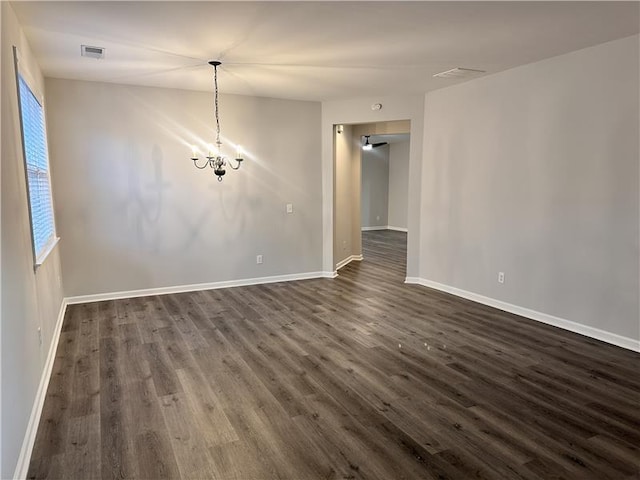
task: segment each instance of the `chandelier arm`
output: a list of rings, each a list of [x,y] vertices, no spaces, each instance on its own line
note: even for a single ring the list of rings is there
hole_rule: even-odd
[[[237,167],[234,167],[230,158],[230,160],[227,161],[228,166],[234,170],[239,170],[239,169],[241,166],[243,159],[235,159],[235,160],[237,163]]]
[[[207,167],[210,163],[210,161],[208,158],[202,166],[198,165],[198,163],[197,163],[199,159],[197,158],[192,158],[195,167],[199,169],[203,169]]]

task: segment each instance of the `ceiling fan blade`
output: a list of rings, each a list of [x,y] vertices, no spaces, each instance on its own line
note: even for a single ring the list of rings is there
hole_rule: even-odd
[[[387,142],[377,142],[379,143],[374,143],[372,144],[373,148],[376,148],[381,146],[386,145],[389,143]]]

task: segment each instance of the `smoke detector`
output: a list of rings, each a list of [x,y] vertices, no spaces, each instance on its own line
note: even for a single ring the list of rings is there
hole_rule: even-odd
[[[81,45],[81,56],[92,58],[100,59],[104,58],[105,48],[101,47],[91,46],[85,45]]]
[[[433,77],[442,78],[465,78],[469,77],[483,73],[487,72],[483,70],[474,69],[458,67],[453,69],[452,69],[432,75]]]

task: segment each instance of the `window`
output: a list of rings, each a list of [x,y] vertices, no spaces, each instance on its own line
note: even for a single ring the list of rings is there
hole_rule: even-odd
[[[43,107],[42,103],[36,96],[22,74],[18,72],[17,81],[26,178],[35,267],[40,266],[57,242],[54,220],[50,181],[48,155]]]

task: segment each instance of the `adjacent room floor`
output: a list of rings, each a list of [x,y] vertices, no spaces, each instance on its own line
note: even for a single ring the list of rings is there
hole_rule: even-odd
[[[363,234],[364,261],[351,263],[340,271],[340,277],[75,305],[68,308],[30,466],[29,478],[340,479],[623,479],[640,478],[640,386],[638,354],[420,286],[405,285],[406,233],[383,231]]]

